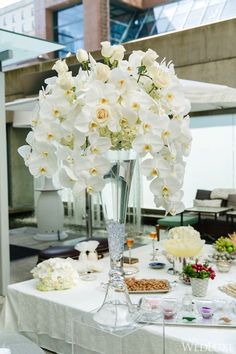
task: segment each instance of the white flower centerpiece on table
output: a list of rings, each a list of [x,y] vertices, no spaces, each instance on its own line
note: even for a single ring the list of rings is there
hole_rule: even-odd
[[[181,85],[175,73],[173,63],[164,61],[157,63],[158,54],[149,48],[146,52],[140,51],[133,51],[125,61],[124,56],[125,48],[121,45],[111,46],[109,42],[103,42],[101,51],[103,62],[96,62],[91,55],[82,49],[78,49],[77,56],[79,63],[79,70],[77,75],[73,76],[67,65],[65,60],[58,60],[53,67],[58,75],[45,80],[47,86],[39,93],[39,105],[38,114],[32,118],[32,130],[27,137],[27,144],[19,148],[19,152],[23,157],[32,175],[36,177],[43,176],[51,177],[59,171],[59,176],[62,186],[71,188],[77,197],[84,190],[91,194],[102,190],[105,183],[103,177],[110,169],[110,162],[105,155],[108,150],[135,150],[141,158],[145,158],[141,164],[141,172],[151,181],[150,188],[154,196],[157,207],[163,206],[168,213],[174,214],[183,210],[181,185],[182,187],[185,163],[183,158],[190,152],[191,138],[188,113],[190,109],[189,101],[185,99]]]
[[[38,280],[36,288],[41,291],[62,290],[69,289],[77,285],[79,277],[77,271],[72,265],[70,261],[65,259],[59,258],[51,258],[40,263],[35,267],[33,268],[31,272],[34,278]]]
[[[182,189],[185,165],[184,158],[190,152],[191,138],[188,113],[190,109],[189,101],[185,99],[181,85],[175,73],[173,64],[164,60],[159,63],[157,53],[150,48],[146,52],[134,51],[124,60],[125,48],[121,45],[111,46],[110,42],[102,42],[102,62],[98,62],[82,48],[77,51],[79,66],[77,75],[73,76],[67,65],[65,60],[58,60],[52,68],[59,74],[45,81],[47,85],[39,94],[39,113],[32,121],[32,130],[27,137],[28,144],[18,149],[31,173],[36,177],[44,175],[50,178],[58,172],[61,185],[73,190],[75,197],[85,191],[92,194],[100,191],[108,235],[111,268],[109,274],[108,290],[102,306],[94,316],[94,320],[102,326],[111,329],[131,327],[136,319],[135,309],[130,301],[124,279],[123,262],[123,255],[125,228],[125,220],[132,174],[135,162],[135,152],[141,159],[141,172],[151,181],[150,186],[157,207],[163,206],[167,213],[175,214],[185,209],[181,200],[183,194]],[[107,213],[112,212],[112,216]]]
[[[164,246],[167,252],[177,257],[194,257],[200,253],[206,241],[201,239],[200,233],[191,226],[182,226],[180,227],[176,227],[171,229],[168,234],[169,238],[164,241]]]
[[[167,254],[173,256],[173,264],[174,269],[173,270],[175,274],[182,274],[183,268],[186,264],[187,260],[200,255],[202,251],[206,241],[201,239],[200,233],[191,226],[182,226],[176,227],[171,229],[168,234],[168,239],[164,241],[164,247]]]

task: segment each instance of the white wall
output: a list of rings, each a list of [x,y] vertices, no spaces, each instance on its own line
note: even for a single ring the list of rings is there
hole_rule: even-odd
[[[222,187],[229,188],[234,188],[236,184],[235,177],[235,162],[236,149],[235,145],[236,129],[236,114],[225,114],[223,115],[195,117],[191,118],[191,127],[193,138],[192,148],[191,153],[187,160],[186,170],[184,184],[184,202],[186,207],[192,206],[193,200],[196,194],[197,189],[210,189]],[[152,195],[149,189],[147,180],[143,179],[143,198],[142,207],[147,208],[155,208]]]

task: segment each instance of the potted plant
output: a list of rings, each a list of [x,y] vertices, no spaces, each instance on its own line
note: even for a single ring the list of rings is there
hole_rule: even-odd
[[[189,277],[191,283],[193,296],[202,297],[206,296],[208,284],[208,280],[211,279],[213,280],[215,277],[215,272],[207,263],[201,264],[197,262],[194,264],[188,264],[184,267],[183,272],[184,275]]]

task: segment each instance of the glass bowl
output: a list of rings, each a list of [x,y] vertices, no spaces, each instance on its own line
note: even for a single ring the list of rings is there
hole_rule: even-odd
[[[215,311],[216,307],[214,302],[210,300],[199,300],[194,303],[196,303],[196,307],[198,312],[202,317],[204,319],[210,319],[212,318]]]
[[[178,310],[179,310],[180,306],[177,299],[173,298],[169,298],[167,299],[163,299],[161,303],[161,306],[163,314],[165,320],[170,320],[174,319],[177,314]]]

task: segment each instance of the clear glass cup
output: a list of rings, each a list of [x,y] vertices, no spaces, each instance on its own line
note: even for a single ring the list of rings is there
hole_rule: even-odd
[[[155,241],[157,241],[157,232],[150,232],[149,235],[150,239],[151,237],[152,243],[152,257],[151,261],[155,261],[156,259],[156,254],[155,245]]]
[[[131,254],[131,250],[134,244],[134,238],[132,237],[128,237],[126,238],[126,242],[129,252],[129,264],[131,264],[131,257],[132,259]]]

